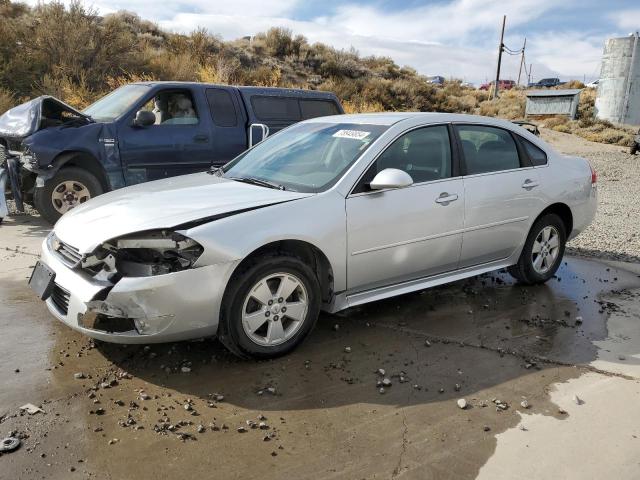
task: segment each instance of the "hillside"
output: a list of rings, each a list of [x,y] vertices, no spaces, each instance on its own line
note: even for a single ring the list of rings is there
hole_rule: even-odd
[[[0,0],[0,93],[0,113],[29,98],[44,94],[53,95],[77,107],[84,107],[118,86],[135,80],[171,80],[320,89],[336,92],[348,112],[402,110],[477,113],[513,119],[523,117],[525,100],[522,91],[504,92],[499,100],[490,101],[486,92],[463,87],[459,81],[447,81],[444,86],[434,86],[410,67],[401,67],[387,57],[362,57],[355,51],[341,51],[320,43],[311,44],[302,36],[278,27],[251,37],[228,42],[202,29],[187,35],[168,32],[130,12],[123,12],[101,16],[76,1],[66,8],[62,3],[41,4],[32,8],[24,4]],[[592,140],[628,144],[630,133],[584,116],[582,123],[554,121],[552,128],[591,135]],[[592,114],[593,96],[584,95],[583,115]],[[608,135],[599,135],[606,129]]]

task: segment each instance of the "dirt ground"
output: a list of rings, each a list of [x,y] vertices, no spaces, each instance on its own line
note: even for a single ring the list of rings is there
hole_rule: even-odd
[[[581,257],[566,257],[557,277],[544,286],[520,287],[505,273],[496,273],[352,309],[335,316],[324,314],[308,340],[295,353],[274,361],[258,362],[235,360],[214,340],[149,346],[123,346],[95,343],[58,323],[28,289],[26,281],[48,229],[36,216],[9,217],[0,227],[0,343],[0,438],[13,434],[23,439],[21,449],[0,456],[0,478],[95,479],[165,478],[426,479],[639,478],[640,451],[640,265]],[[29,402],[44,410],[31,416],[18,408]],[[392,384],[381,393],[376,382],[388,377]],[[465,399],[468,407],[460,409],[457,400]]]

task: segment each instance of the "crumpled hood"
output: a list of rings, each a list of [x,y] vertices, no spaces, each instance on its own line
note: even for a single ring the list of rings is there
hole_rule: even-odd
[[[56,236],[82,253],[87,253],[105,241],[131,233],[162,228],[170,228],[209,217],[307,197],[314,194],[284,191],[246,184],[204,173],[188,175],[150,182],[125,188],[101,195],[74,209],[63,215],[54,228]]]
[[[5,112],[0,118],[0,137],[15,138],[24,138],[34,133],[40,129],[43,112],[48,112],[48,115],[59,116],[64,112],[83,119],[87,122],[91,121],[87,116],[60,100],[50,96],[41,96],[19,105]]]

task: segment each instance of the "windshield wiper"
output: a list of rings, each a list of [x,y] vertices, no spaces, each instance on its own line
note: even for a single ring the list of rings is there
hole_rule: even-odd
[[[232,180],[245,183],[261,186],[269,188],[281,190],[285,190],[285,187],[282,185],[270,182],[260,179],[252,177],[230,177]]]

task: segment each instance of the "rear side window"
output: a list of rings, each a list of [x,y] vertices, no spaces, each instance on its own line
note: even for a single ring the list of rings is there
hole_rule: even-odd
[[[253,96],[251,99],[251,104],[256,117],[260,120],[272,120],[297,121],[301,120],[299,107],[297,98],[293,98],[270,96]]]
[[[494,127],[474,125],[461,125],[456,126],[462,145],[466,167],[466,174],[469,175],[520,168],[520,161],[517,148],[514,140],[508,131]]]
[[[230,94],[227,90],[216,88],[211,89],[207,89],[206,94],[214,123],[216,126],[227,127],[232,127],[237,125],[237,116],[233,100]]]
[[[545,152],[531,142],[521,137],[520,136],[520,140],[525,149],[525,150],[531,161],[533,166],[542,166],[547,164],[547,156]]]
[[[335,103],[331,101],[326,100],[304,99],[300,99],[300,107],[303,120],[324,116],[336,115],[340,113]]]

